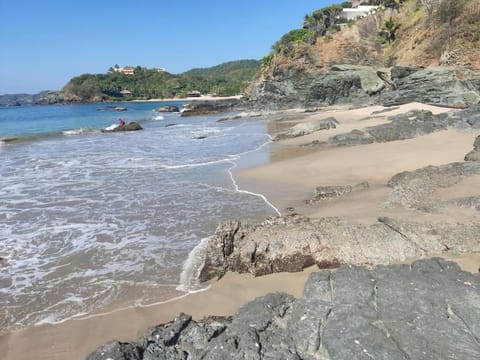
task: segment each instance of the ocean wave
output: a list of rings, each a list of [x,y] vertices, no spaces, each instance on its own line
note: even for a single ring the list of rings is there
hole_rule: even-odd
[[[201,286],[199,278],[204,266],[206,255],[208,242],[211,237],[208,237],[201,240],[199,244],[191,251],[187,259],[184,264],[180,277],[180,285],[176,289],[180,291],[189,292],[203,290]]]
[[[165,119],[165,117],[161,115],[157,115],[157,116],[152,117],[152,120],[156,121],[160,121]]]

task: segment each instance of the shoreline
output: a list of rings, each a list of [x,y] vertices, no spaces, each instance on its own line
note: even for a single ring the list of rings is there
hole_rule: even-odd
[[[140,103],[159,102],[175,102],[196,101],[194,100],[203,101],[228,100],[239,99],[243,98],[242,97],[241,95],[236,95],[234,96],[217,97],[211,96],[192,97],[180,98],[173,98],[159,99],[137,100],[123,101],[125,102],[136,102]]]
[[[474,136],[470,133],[441,132],[406,140],[382,144],[374,144],[331,149],[315,148],[302,148],[298,151],[300,145],[310,141],[322,140],[337,133],[342,133],[359,126],[367,127],[382,123],[386,119],[368,118],[372,112],[382,109],[378,106],[345,110],[341,109],[321,111],[311,114],[300,113],[295,117],[271,123],[267,133],[271,135],[296,123],[332,115],[339,118],[341,125],[336,129],[273,143],[269,156],[270,160],[267,164],[235,171],[236,165],[228,170],[235,188],[253,195],[261,195],[280,212],[292,206],[311,217],[336,216],[361,222],[369,222],[385,209],[380,206],[386,195],[386,180],[399,171],[429,165],[434,156],[438,156],[436,163],[440,164],[459,160],[471,146]],[[161,304],[114,310],[105,314],[94,314],[83,319],[71,319],[55,325],[48,324],[33,326],[0,336],[0,353],[5,353],[7,359],[48,359],[83,358],[101,344],[114,339],[122,341],[135,340],[150,326],[168,322],[181,312],[191,314],[196,319],[211,315],[228,316],[236,312],[241,305],[260,296],[277,291],[286,292],[298,298],[310,273],[318,269],[314,266],[297,273],[278,273],[255,278],[248,274],[227,273],[222,279],[211,281],[207,290],[191,294],[186,294],[179,299],[173,299]],[[312,195],[314,186],[341,183],[352,183],[368,175],[373,190],[366,194],[354,195],[348,199],[329,202],[327,206],[309,207],[303,203]],[[480,264],[480,253],[466,253],[460,256],[438,254],[445,259],[456,261],[465,271],[478,272]],[[391,164],[383,163],[379,166],[379,157],[394,156]],[[406,112],[407,106],[388,112],[384,116]],[[430,108],[439,113],[451,110]],[[399,157],[414,157],[406,162]],[[407,214],[394,209],[394,214]],[[367,159],[377,166],[368,165]],[[415,104],[410,106],[428,106]],[[351,206],[359,203],[363,206]],[[404,262],[409,263],[419,258]],[[428,258],[436,256],[432,253]]]

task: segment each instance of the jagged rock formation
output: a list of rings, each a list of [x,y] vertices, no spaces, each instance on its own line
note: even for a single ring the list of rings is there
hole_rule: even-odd
[[[480,73],[459,67],[435,67],[426,69],[411,67],[393,67],[390,74],[386,69],[355,65],[335,65],[328,72],[314,71],[309,72],[290,70],[277,73],[270,79],[266,79],[253,85],[251,89],[250,99],[260,107],[278,108],[311,107],[336,104],[347,104],[357,105],[380,104],[392,105],[408,103],[414,101],[452,107],[464,108],[480,103]]]
[[[465,156],[465,161],[480,161],[480,136],[479,136],[475,139],[474,144],[474,149]]]
[[[469,251],[480,252],[480,224],[451,224],[441,223],[429,224],[408,222],[386,217],[380,218],[373,225],[353,224],[337,218],[311,219],[294,214],[282,217],[272,218],[258,225],[250,225],[235,221],[229,221],[219,226],[208,244],[205,264],[200,277],[202,281],[221,276],[227,271],[248,272],[256,276],[279,272],[289,272],[300,271],[306,267],[316,264],[321,268],[337,267],[341,264],[385,264],[446,251],[457,254]]]
[[[343,266],[335,271],[323,271],[312,274],[306,284],[302,297],[296,301],[292,296],[278,293],[259,298],[245,305],[231,318],[210,317],[196,322],[189,315],[181,314],[170,323],[153,327],[136,343],[111,342],[101,347],[88,356],[87,360],[193,359],[320,359],[324,360],[349,359],[480,359],[480,275],[462,272],[456,264],[439,259],[417,261],[411,265],[379,266],[371,270],[352,266]]]

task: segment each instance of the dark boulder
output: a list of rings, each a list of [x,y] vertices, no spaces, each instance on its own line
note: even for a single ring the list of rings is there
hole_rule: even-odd
[[[178,112],[181,110],[176,106],[171,105],[167,105],[158,108],[153,111],[161,113],[168,112]]]
[[[241,111],[250,109],[251,105],[246,101],[242,99],[221,99],[217,100],[205,100],[193,101],[185,105],[181,115],[182,117],[207,115],[223,113],[237,111]]]
[[[335,360],[352,359],[480,359],[480,275],[463,272],[456,264],[436,258],[415,262],[411,265],[399,265],[379,266],[370,270],[364,267],[343,266],[335,271],[323,271],[311,274],[305,286],[303,294],[298,300],[289,295],[279,293],[266,295],[242,306],[232,318],[209,317],[200,321],[192,320],[190,316],[182,314],[170,323],[151,328],[138,342],[129,344],[113,343],[114,352],[105,345],[89,356],[87,360],[124,359],[138,359],[137,351],[143,354],[143,359],[181,360],[190,359],[288,359],[292,360],[311,359]]]

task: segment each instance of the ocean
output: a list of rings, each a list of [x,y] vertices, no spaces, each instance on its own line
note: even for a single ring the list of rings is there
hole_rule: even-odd
[[[71,318],[81,318],[134,306],[146,306],[167,301],[206,289],[196,278],[202,265],[202,247],[221,221],[232,219],[254,222],[275,214],[277,210],[263,196],[239,188],[235,180],[235,170],[268,162],[270,137],[261,118],[245,118],[217,123],[220,116],[181,117],[177,114],[159,114],[152,110],[167,103],[108,103],[108,106],[126,106],[129,110],[118,114],[104,104],[13,107],[0,109],[0,256],[3,260],[0,271],[0,331],[4,332],[36,324],[61,322]],[[145,130],[125,133],[104,133],[100,130],[117,123],[119,118],[140,123]],[[183,103],[168,103],[179,106]]]

